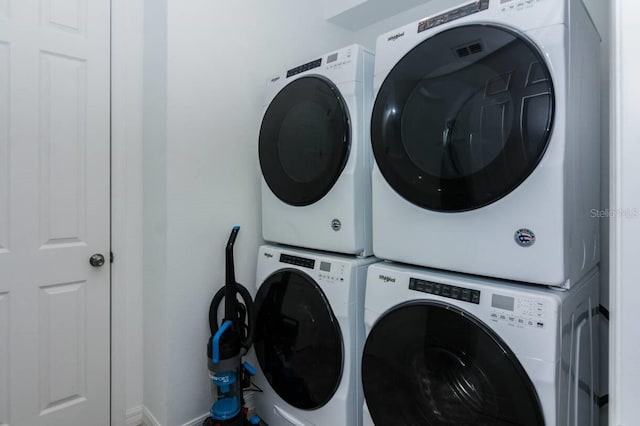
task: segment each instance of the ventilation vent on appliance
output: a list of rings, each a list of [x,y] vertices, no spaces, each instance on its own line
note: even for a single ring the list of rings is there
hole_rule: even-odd
[[[457,48],[456,51],[457,55],[462,58],[470,55],[479,53],[483,51],[482,45],[478,42]]]

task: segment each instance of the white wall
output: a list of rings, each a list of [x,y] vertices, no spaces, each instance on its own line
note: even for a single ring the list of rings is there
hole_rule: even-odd
[[[143,324],[143,401],[146,409],[161,425],[167,425],[168,412],[167,408],[168,394],[168,343],[167,252],[169,248],[167,210],[167,138],[166,134],[167,118],[167,54],[166,50],[167,30],[167,0],[145,1],[144,18],[145,22],[144,71],[144,134],[143,157],[143,201],[144,205],[143,238],[144,257],[143,264],[144,281]]]
[[[116,259],[112,267],[112,381],[111,391],[112,425],[138,425],[141,418],[143,397],[142,392],[143,371],[142,282],[142,139],[143,135],[142,118],[143,91],[142,86],[143,18],[143,0],[112,0],[112,250]]]
[[[257,247],[262,243],[259,216],[260,203],[257,143],[264,84],[267,78],[281,70],[282,65],[301,63],[327,51],[351,43],[352,34],[323,20],[320,4],[312,0],[220,2],[202,0],[164,1],[146,2],[145,135],[145,201],[144,404],[160,425],[181,425],[208,412],[211,404],[205,346],[209,335],[207,314],[211,298],[224,281],[223,257],[225,245],[232,225],[242,226],[236,244],[237,281],[254,288]]]
[[[637,54],[637,41],[640,37],[640,3],[626,0],[614,0],[613,5],[613,23],[612,78],[612,132],[613,148],[611,154],[612,176],[611,205],[616,211],[630,213],[611,222],[611,251],[612,255],[611,272],[611,376],[610,425],[635,426],[640,416],[639,390],[640,386],[640,333],[638,302],[640,298],[640,270],[637,265],[640,254],[640,218],[637,213],[640,209],[640,168],[637,163],[640,156],[640,130],[638,126],[640,90],[640,59]]]

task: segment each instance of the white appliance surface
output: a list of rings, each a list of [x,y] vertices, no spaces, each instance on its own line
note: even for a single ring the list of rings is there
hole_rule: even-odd
[[[365,282],[367,266],[379,261],[372,257],[360,258],[323,252],[268,245],[259,248],[256,279],[258,294],[261,288],[270,277],[282,271],[295,271],[308,278],[320,288],[337,322],[342,339],[342,348],[343,352],[342,369],[338,385],[328,402],[316,409],[300,409],[288,403],[273,388],[265,375],[259,362],[255,382],[264,392],[256,394],[256,412],[271,426],[303,426],[344,425],[357,426],[362,424],[361,408],[363,400],[360,376],[360,358],[364,336],[364,324],[363,319]],[[308,335],[300,335],[294,340],[311,342],[318,336]],[[317,319],[318,312],[309,312],[309,317]],[[301,300],[299,309],[308,309]],[[313,369],[312,365],[302,367]],[[312,347],[312,343],[304,344]]]
[[[400,194],[383,174],[378,164],[374,164],[372,181],[373,223],[373,250],[376,257],[415,265],[525,282],[569,288],[600,261],[598,213],[599,205],[599,155],[600,133],[599,56],[600,38],[581,0],[483,0],[470,2],[461,1],[460,5],[390,32],[379,37],[376,46],[374,92],[376,96],[394,68],[404,56],[425,40],[463,26],[481,24],[506,29],[538,49],[551,75],[555,102],[549,142],[537,166],[510,192],[483,206],[467,210],[445,211],[423,208]],[[375,121],[376,99],[373,106],[372,139],[377,125]],[[472,40],[478,47],[489,41]]]
[[[262,226],[263,238],[268,241],[300,247],[365,256],[372,255],[371,226],[371,171],[373,162],[369,140],[370,116],[373,85],[373,54],[359,45],[351,45],[324,55],[312,58],[310,62],[301,61],[302,67],[296,67],[270,79],[267,83],[264,105],[266,113],[271,103],[282,90],[292,83],[302,78],[318,77],[335,86],[344,101],[349,118],[350,136],[348,156],[343,168],[334,184],[322,198],[308,205],[292,205],[276,196],[262,174]],[[310,145],[309,150],[319,149]]]
[[[368,338],[379,321],[399,307],[414,304],[438,304],[477,321],[505,344],[519,362],[535,389],[546,426],[566,425],[594,426],[599,423],[595,401],[598,394],[598,328],[595,321],[598,304],[598,268],[592,269],[582,281],[569,290],[528,285],[385,262],[370,266],[368,271],[365,306],[365,327]],[[374,424],[365,399],[363,419],[365,426]],[[441,328],[448,331],[448,324],[430,324],[431,329]],[[362,371],[367,398],[366,375],[366,362]],[[468,290],[469,296],[462,300],[462,290]],[[457,289],[456,298],[452,298],[453,289]],[[366,357],[368,339],[364,349]],[[468,361],[471,370],[473,361]],[[447,296],[442,296],[446,288]]]

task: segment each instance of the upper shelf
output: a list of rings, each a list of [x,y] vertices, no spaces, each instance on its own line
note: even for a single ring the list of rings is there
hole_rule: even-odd
[[[324,4],[325,18],[331,22],[346,29],[354,31],[364,28],[374,23],[412,8],[428,2],[430,0],[324,0]]]

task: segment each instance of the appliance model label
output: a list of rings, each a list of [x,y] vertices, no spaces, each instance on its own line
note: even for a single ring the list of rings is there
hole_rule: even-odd
[[[388,36],[388,41],[395,41],[400,38],[404,36],[405,34],[403,31],[402,33],[398,33],[389,37]]]
[[[427,18],[419,22],[418,27],[418,34],[424,31],[441,25],[488,9],[490,0],[478,0],[473,2],[472,2],[458,8],[433,17]]]

